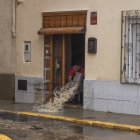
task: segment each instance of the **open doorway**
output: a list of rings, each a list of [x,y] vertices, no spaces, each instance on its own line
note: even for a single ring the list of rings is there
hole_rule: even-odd
[[[68,81],[69,72],[70,68],[74,65],[79,65],[83,67],[84,69],[85,65],[85,34],[56,34],[58,35],[45,36],[44,41],[45,39],[44,56],[44,65],[45,75],[44,73],[45,80],[47,84],[49,96],[49,98],[52,98],[53,96],[53,91],[56,89],[58,89],[65,85]],[[70,103],[79,104],[83,104],[83,92],[82,92],[78,94]]]
[[[74,11],[54,12],[43,12],[42,15],[42,21],[43,25],[39,31],[38,32],[39,35],[44,35],[44,77],[46,84],[47,88],[48,86],[47,93],[49,94],[49,98],[53,98],[53,93],[54,89],[64,86],[68,81],[68,79],[69,71],[72,65],[78,64],[82,66],[84,69],[85,63],[85,40],[87,12],[86,10],[81,10],[79,11]],[[79,101],[82,102],[82,100]]]
[[[66,50],[67,63],[66,67],[67,71],[66,70],[67,75],[69,75],[69,71],[71,67],[75,65],[80,65],[84,70],[85,66],[85,34],[71,34],[68,40],[68,36],[66,39],[66,41],[65,39],[67,49]],[[74,99],[69,102],[71,104],[83,104],[83,85],[82,85],[80,90],[76,96],[75,95]],[[70,38],[70,42],[69,40]]]
[[[85,35],[83,34],[75,34],[71,36],[71,41],[72,45],[71,43],[72,49],[72,61],[71,65],[79,64],[80,65],[83,67],[85,66]]]

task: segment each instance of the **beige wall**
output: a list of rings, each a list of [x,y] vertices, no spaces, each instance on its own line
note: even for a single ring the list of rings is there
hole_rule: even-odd
[[[56,0],[23,0],[24,2],[17,6],[17,48],[16,57],[17,55],[16,61],[17,59],[16,66],[17,66],[16,73],[17,75],[34,76],[38,76],[43,77],[43,36],[37,35],[37,31],[41,28],[42,24],[41,12],[58,11],[86,10],[88,10],[87,25],[86,41],[85,46],[87,47],[87,41],[88,37],[95,37],[98,39],[97,44],[97,55],[92,55],[87,53],[87,49],[85,51],[85,57],[86,62],[85,73],[86,73],[85,78],[88,80],[94,80],[98,79],[103,80],[119,80],[120,76],[120,57],[121,35],[121,11],[126,10],[139,10],[140,1],[138,0],[79,0],[60,0],[62,1]],[[32,42],[32,59],[31,63],[24,63],[23,58],[23,41],[28,40]],[[90,11],[97,11],[98,17],[98,24],[90,26],[89,21],[89,17]]]
[[[0,0],[0,74],[8,74],[15,73],[15,59],[14,55],[15,51],[14,47],[15,49],[13,42],[14,44],[14,39],[12,37],[12,0]]]

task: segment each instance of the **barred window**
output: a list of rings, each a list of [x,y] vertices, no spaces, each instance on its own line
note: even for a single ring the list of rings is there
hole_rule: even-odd
[[[121,62],[121,82],[128,83],[133,83],[140,84],[140,11],[136,10],[138,11],[123,11],[122,14],[122,37],[121,54],[122,57]]]

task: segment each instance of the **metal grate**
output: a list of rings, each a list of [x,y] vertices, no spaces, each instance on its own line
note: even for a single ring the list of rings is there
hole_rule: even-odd
[[[122,82],[129,83],[140,83],[140,11],[138,10],[134,11],[123,11],[122,14],[122,52],[122,61],[121,74],[121,78]]]

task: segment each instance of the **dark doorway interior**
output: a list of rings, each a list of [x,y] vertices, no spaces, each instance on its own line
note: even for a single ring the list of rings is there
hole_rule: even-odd
[[[71,36],[71,41],[72,45],[71,43],[72,47],[72,65],[78,64],[84,67],[85,65],[85,35],[83,34],[75,34]]]
[[[71,58],[71,59],[70,63],[71,62],[70,66],[77,65],[77,64],[83,66],[81,67],[85,68],[85,34],[72,34],[71,37],[71,52],[69,54],[69,58]],[[79,104],[83,104],[83,85],[82,88],[72,101],[69,103]]]

